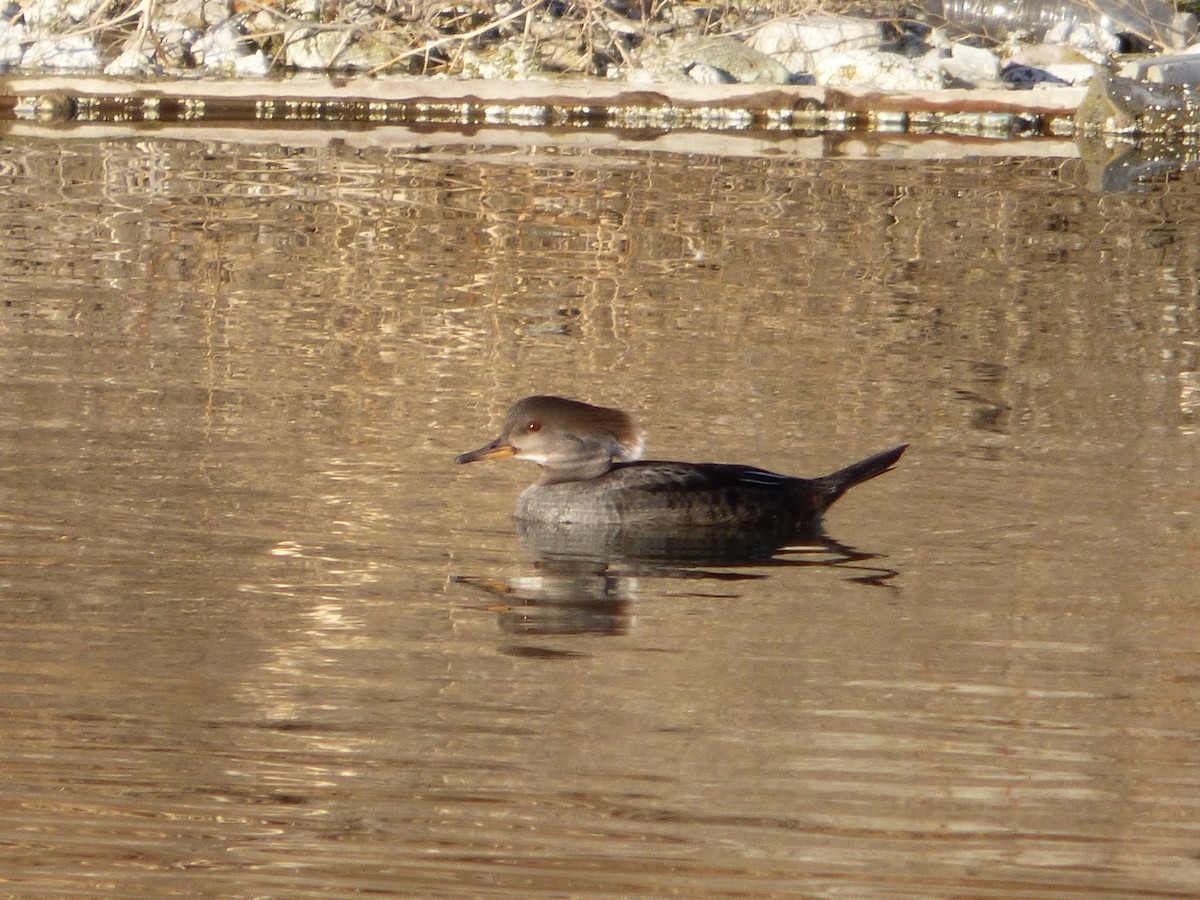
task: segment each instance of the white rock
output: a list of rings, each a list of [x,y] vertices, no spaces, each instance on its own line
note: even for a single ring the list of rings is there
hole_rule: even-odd
[[[1058,44],[1076,49],[1085,55],[1092,61],[1103,64],[1111,56],[1121,52],[1121,41],[1116,34],[1097,25],[1085,23],[1062,22],[1050,29],[1043,40],[1049,44]]]
[[[64,27],[84,21],[103,6],[107,0],[31,0],[27,4],[23,4],[23,15],[25,24],[36,30],[51,32],[62,31]]]
[[[686,69],[686,74],[692,81],[703,84],[715,84],[732,83],[736,80],[727,72],[714,66],[702,63],[695,63]]]
[[[228,19],[205,34],[191,44],[190,50],[197,63],[207,70],[235,76],[254,77],[266,75],[271,67],[271,60],[245,32],[239,19]]]
[[[102,61],[90,36],[81,34],[49,38],[42,38],[34,41],[24,53],[21,62],[22,68],[78,72],[91,71],[101,71]]]
[[[829,87],[873,87],[887,91],[935,90],[944,87],[944,79],[939,69],[922,60],[911,60],[898,54],[865,50],[853,50],[847,52],[819,58],[813,72],[817,84]]]
[[[852,50],[876,50],[881,46],[883,38],[882,24],[878,21],[837,15],[813,15],[771,21],[751,35],[747,42],[750,47],[776,59],[793,73],[814,72],[817,60]]]
[[[211,29],[205,33],[191,45],[191,53],[199,65],[207,69],[230,68],[240,58],[251,55],[256,48],[250,44],[238,24],[232,20],[227,21]]]
[[[153,47],[147,44],[139,48],[133,45],[128,46],[114,59],[103,68],[104,75],[121,77],[128,76],[138,76],[160,74],[163,69],[156,63],[156,53]]]
[[[951,48],[951,56],[939,59],[943,72],[955,79],[974,85],[990,85],[999,81],[1001,68],[999,58],[993,51],[983,48],[974,47],[961,43],[954,43]]]
[[[25,52],[25,48],[32,40],[25,25],[21,24],[10,24],[6,22],[0,21],[0,67],[16,65],[20,63]]]
[[[240,77],[265,77],[271,69],[271,61],[263,50],[259,49],[246,56],[241,57],[233,61],[233,75]]]

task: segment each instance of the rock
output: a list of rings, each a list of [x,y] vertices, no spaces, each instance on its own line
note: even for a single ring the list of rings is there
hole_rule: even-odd
[[[836,88],[859,87],[872,87],[887,91],[937,90],[944,87],[944,78],[939,68],[928,60],[912,60],[894,53],[864,50],[853,50],[819,59],[813,73],[819,85]]]
[[[817,61],[822,58],[853,50],[879,50],[883,41],[883,26],[879,21],[836,15],[811,15],[772,21],[757,30],[747,42],[750,47],[771,57],[793,73],[813,72]]]
[[[35,40],[24,53],[20,63],[23,68],[67,72],[99,72],[102,67],[101,57],[90,36],[81,34],[56,37],[48,37]]]
[[[693,80],[686,71],[681,69],[674,65],[665,65],[663,61],[658,59],[653,59],[628,69],[610,68],[608,74],[609,80],[623,80],[629,83],[642,85],[659,84],[686,83]]]
[[[151,24],[150,35],[144,38],[135,33],[128,38],[120,55],[109,64],[115,70],[105,74],[138,74],[139,57],[148,53],[147,64],[152,67],[140,70],[146,74],[153,74],[154,70],[169,67],[181,68],[191,64],[190,49],[201,36],[200,32],[174,19],[155,18]]]
[[[944,57],[939,60],[943,72],[952,78],[973,86],[991,86],[1000,82],[1001,65],[999,57],[992,51],[984,48],[974,47],[960,42],[951,45],[949,57]]]
[[[246,35],[243,25],[238,18],[232,18],[211,29],[191,44],[190,51],[197,63],[207,70],[241,77],[261,77],[267,74],[271,66],[270,60],[254,41]]]
[[[685,83],[689,81],[708,83],[758,82],[783,84],[791,81],[791,73],[779,62],[730,37],[708,37],[671,42],[666,40],[646,45],[636,67],[623,74],[624,79],[632,83]]]
[[[1200,52],[1135,60],[1125,64],[1117,73],[1122,77],[1156,84],[1171,85],[1200,85]]]
[[[68,28],[89,18],[105,4],[108,0],[31,0],[23,6],[23,16],[25,24],[35,31],[45,32],[49,34],[60,33]]]
[[[203,31],[215,25],[220,25],[233,16],[230,0],[166,0],[154,16],[155,23],[161,20],[171,20],[193,29]]]
[[[311,70],[369,70],[388,66],[404,50],[382,39],[358,40],[350,30],[315,30],[301,26],[290,30],[286,35],[284,57],[286,64],[293,68]]]
[[[321,22],[321,11],[324,4],[323,0],[294,0],[286,5],[287,14],[294,20],[310,22]]]
[[[1106,69],[1106,58],[1101,55],[1099,63],[1091,58],[1092,55],[1077,48],[1043,42],[1015,47],[1005,61],[1001,76],[1004,82],[1018,88],[1085,84],[1097,74]]]
[[[1200,129],[1200,100],[1194,92],[1178,86],[1145,84],[1103,73],[1089,84],[1088,90],[1075,115],[1077,131],[1086,134],[1185,134]]]
[[[27,47],[32,40],[25,25],[21,24],[12,24],[0,20],[0,70],[20,63]]]
[[[1075,48],[1059,44],[1044,42],[1017,46],[1005,55],[1005,63],[1034,68],[1047,68],[1055,66],[1095,63],[1097,62]]]
[[[1168,46],[1176,50],[1182,50],[1194,44],[1200,30],[1200,17],[1191,12],[1180,12],[1175,15],[1168,33],[1169,37]]]
[[[736,83],[736,79],[727,71],[702,63],[695,63],[686,69],[686,74],[692,81],[703,84],[713,84]]]
[[[157,62],[157,54],[155,49],[148,44],[138,47],[134,41],[114,59],[103,68],[104,75],[119,77],[135,77],[162,74],[162,68]]]
[[[464,51],[461,57],[462,72],[464,77],[490,79],[527,79],[537,77],[539,70],[534,56],[529,52],[529,48],[520,45],[512,46],[502,43],[483,50],[472,50]]]
[[[150,29],[155,38],[155,58],[158,64],[165,66],[184,66],[192,64],[192,45],[200,40],[200,32],[178,19],[158,19],[150,25]]]
[[[269,74],[272,64],[271,60],[262,49],[256,49],[251,53],[233,60],[231,74],[238,77],[256,78],[263,77]]]
[[[1069,22],[1063,22],[1051,28],[1046,34],[1045,42],[1049,44],[1058,44],[1074,48],[1084,53],[1093,62],[1103,63],[1110,57],[1121,52],[1122,46],[1120,38],[1113,32],[1096,24]]]
[[[773,58],[735,39],[728,37],[712,37],[686,42],[678,46],[671,55],[679,62],[681,70],[688,71],[696,65],[707,66],[728,74],[736,82],[755,82],[785,84],[790,81],[791,73],[785,66]]]

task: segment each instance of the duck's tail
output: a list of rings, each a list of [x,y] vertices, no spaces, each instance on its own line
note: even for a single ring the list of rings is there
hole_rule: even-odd
[[[890,470],[907,448],[907,443],[876,454],[828,475],[808,481],[811,490],[814,521],[818,521],[825,511],[850,488],[876,477]]]

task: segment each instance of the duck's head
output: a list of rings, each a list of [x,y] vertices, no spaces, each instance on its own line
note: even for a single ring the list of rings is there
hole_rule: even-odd
[[[507,413],[500,435],[484,447],[457,456],[454,462],[461,464],[480,460],[514,457],[531,461],[542,467],[541,483],[547,483],[595,478],[607,472],[615,462],[627,462],[640,458],[644,442],[642,430],[632,418],[622,411],[554,396],[537,395],[520,400]]]

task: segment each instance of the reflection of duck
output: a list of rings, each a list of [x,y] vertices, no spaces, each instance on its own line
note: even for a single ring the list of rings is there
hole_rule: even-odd
[[[487,595],[492,601],[487,608],[498,614],[501,629],[507,632],[521,634],[624,634],[628,629],[631,617],[629,603],[636,595],[637,579],[610,571],[605,564],[581,560],[542,560],[536,566],[533,574],[503,579],[460,575],[452,576],[451,582],[471,586]]]
[[[488,609],[497,614],[501,631],[521,635],[625,634],[635,622],[631,607],[645,585],[664,578],[680,582],[671,595],[730,599],[741,595],[740,584],[762,580],[785,568],[823,568],[837,571],[860,583],[884,587],[897,571],[869,563],[877,556],[838,543],[816,531],[794,538],[784,546],[763,536],[759,545],[718,540],[721,530],[697,529],[694,541],[677,542],[666,535],[623,535],[620,530],[582,526],[528,528],[520,522],[522,543],[538,557],[530,574],[503,578],[453,575],[450,582],[479,589],[491,599]],[[510,651],[522,655],[561,655],[561,651],[527,648]]]
[[[551,396],[529,396],[509,409],[500,436],[485,446],[457,457],[457,463],[514,456],[538,463],[542,477],[519,496],[515,513],[517,520],[534,525],[574,524],[589,527],[743,530],[776,534],[817,527],[825,511],[848,489],[885,472],[900,458],[907,444],[885,451],[815,480],[793,477],[741,465],[640,460],[643,441],[641,428],[622,411]]]

